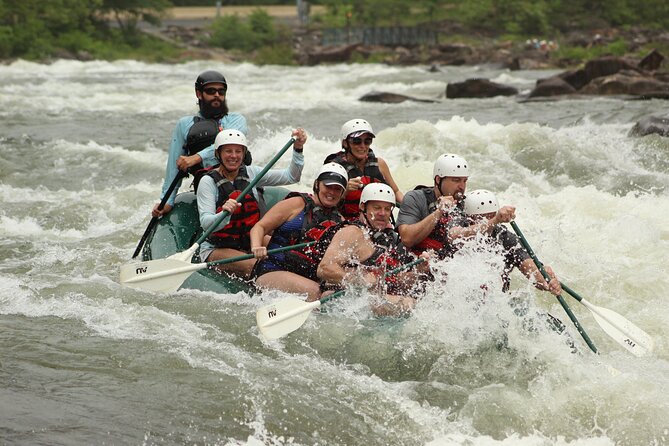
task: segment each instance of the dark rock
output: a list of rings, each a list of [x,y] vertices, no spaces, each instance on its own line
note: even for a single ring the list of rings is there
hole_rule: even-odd
[[[426,99],[421,99],[399,94],[392,93],[386,92],[371,92],[366,94],[359,98],[360,101],[367,102],[394,103],[400,103],[408,100],[411,101],[433,103],[438,101],[434,100]]]
[[[349,60],[352,54],[361,44],[352,44],[350,45],[346,45],[315,49],[311,52],[307,54],[307,63],[310,65],[316,65],[320,63],[334,63],[345,62]]]
[[[623,58],[610,56],[606,56],[588,61],[585,65],[584,69],[586,78],[588,83],[594,79],[615,74],[622,70],[637,70],[636,65]]]
[[[654,71],[658,69],[661,65],[663,60],[664,60],[664,56],[655,49],[654,49],[640,61],[638,65],[639,68],[649,71]]]
[[[516,88],[493,82],[487,79],[475,78],[477,79],[469,79],[463,82],[448,83],[446,90],[446,98],[484,98],[498,96],[510,96],[518,94],[518,90]]]
[[[669,116],[662,117],[660,116],[648,116],[638,121],[630,131],[630,136],[643,136],[651,134],[658,134],[662,136],[669,137]]]
[[[573,71],[567,71],[560,74],[559,77],[569,84],[575,89],[578,90],[587,84],[589,80],[587,79],[585,71],[586,70],[581,69]]]
[[[571,94],[576,93],[576,89],[562,78],[558,76],[538,80],[534,89],[530,92],[529,97],[542,97]]]
[[[585,94],[598,95],[632,95],[654,97],[663,97],[669,94],[669,84],[664,82],[659,81],[651,77],[641,76],[633,72],[627,70],[609,76],[599,77],[593,80],[578,92]]]

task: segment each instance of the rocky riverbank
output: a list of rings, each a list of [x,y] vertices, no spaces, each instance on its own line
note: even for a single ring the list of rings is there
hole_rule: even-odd
[[[322,30],[305,28],[291,22],[294,63],[301,65],[314,65],[324,63],[343,63],[366,60],[395,65],[425,65],[437,67],[444,65],[467,65],[490,64],[514,70],[523,69],[572,68],[585,62],[580,55],[589,52],[606,52],[607,46],[615,42],[626,42],[627,52],[623,57],[634,58],[657,47],[666,53],[669,48],[669,32],[660,30],[647,30],[639,28],[574,31],[562,36],[560,41],[537,38],[522,42],[504,41],[495,36],[469,30],[456,23],[444,22],[434,26],[439,32],[439,43],[419,46],[401,45],[385,46],[356,43],[337,45],[323,45]],[[184,48],[181,58],[188,59],[196,57],[232,60],[253,60],[253,54],[240,54],[207,45],[209,35],[206,20],[198,22],[173,20],[158,28],[154,28],[149,32]],[[450,36],[467,36],[465,40]],[[569,47],[574,51],[559,51]]]

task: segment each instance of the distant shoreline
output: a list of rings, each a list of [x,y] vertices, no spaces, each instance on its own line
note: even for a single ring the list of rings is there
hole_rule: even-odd
[[[232,15],[237,15],[245,17],[251,14],[254,10],[261,9],[267,12],[270,16],[285,21],[297,23],[298,17],[296,6],[280,5],[271,5],[267,6],[222,6],[219,8],[215,7],[178,7],[168,8],[166,12],[165,21],[190,21],[194,22],[198,21],[207,22],[214,20],[219,12],[221,16]],[[325,7],[321,5],[312,5],[310,8],[312,14],[325,12]]]

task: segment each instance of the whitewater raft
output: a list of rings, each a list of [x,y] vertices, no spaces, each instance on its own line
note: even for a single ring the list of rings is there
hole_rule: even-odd
[[[178,252],[185,251],[193,245],[203,232],[200,226],[195,193],[187,192],[177,195],[172,211],[160,219],[148,236],[142,252],[142,260],[146,261],[166,258]],[[249,282],[240,279],[236,279],[208,268],[193,272],[180,287],[220,293],[234,293],[242,291],[247,292],[253,289]],[[266,208],[268,209],[286,196],[291,191],[282,187],[264,187],[262,193]],[[197,253],[192,262],[202,262]]]

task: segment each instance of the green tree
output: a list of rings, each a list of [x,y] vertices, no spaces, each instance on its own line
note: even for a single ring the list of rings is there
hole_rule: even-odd
[[[171,0],[102,0],[102,5],[97,9],[102,15],[113,17],[126,40],[132,42],[137,40],[138,31],[137,26],[141,20],[154,25],[159,25],[167,8],[172,7]]]
[[[94,25],[91,19],[91,11],[101,4],[101,0],[54,0],[50,1],[36,0],[25,0],[10,2],[0,0],[0,57],[21,57],[38,58],[50,55],[57,45],[59,38],[63,35],[74,31],[86,34],[94,31]]]

